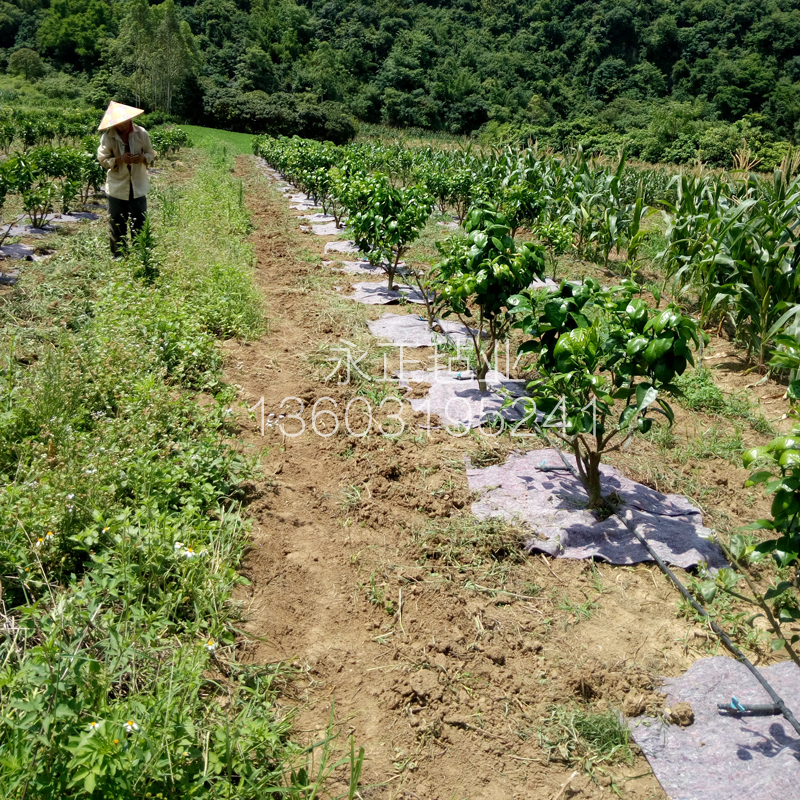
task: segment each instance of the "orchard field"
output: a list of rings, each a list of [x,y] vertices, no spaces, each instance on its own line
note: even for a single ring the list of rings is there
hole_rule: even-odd
[[[795,248],[800,192],[791,153],[773,175],[755,173],[745,149],[732,173],[653,167],[531,149],[481,150],[370,137],[339,147],[306,140],[247,136],[204,128],[164,129],[151,198],[151,224],[123,262],[108,257],[102,202],[87,172],[85,132],[18,134],[30,120],[10,121],[4,219],[90,209],[94,218],[8,238],[34,251],[1,293],[3,410],[0,417],[2,638],[0,645],[0,792],[6,797],[454,798],[667,797],[624,721],[647,716],[672,722],[659,679],[682,674],[701,658],[728,654],[709,624],[711,618],[757,667],[796,659],[798,440],[793,439],[798,297]],[[625,499],[603,488],[600,463],[657,492],[683,495],[698,508],[729,568],[672,569],[708,617],[688,602],[646,556],[630,564],[546,556],[521,518],[475,514],[471,475],[557,443],[587,486],[583,506],[600,521],[625,511]],[[396,374],[433,363],[434,351],[496,405],[474,426],[412,409],[436,387],[423,380],[399,383]],[[395,313],[433,338],[451,323],[473,329],[462,342],[399,351],[368,330],[386,310],[348,298],[357,283],[386,280]],[[528,399],[505,401],[490,370],[509,355],[507,370]]]

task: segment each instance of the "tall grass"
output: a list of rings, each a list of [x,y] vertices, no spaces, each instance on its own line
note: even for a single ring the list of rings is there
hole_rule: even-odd
[[[264,324],[263,312],[251,278],[251,251],[244,238],[250,223],[226,154],[218,150],[206,157],[189,185],[153,196],[153,242],[148,243],[149,282],[133,278],[141,272],[141,247],[126,260],[113,263],[98,229],[75,235],[51,262],[27,273],[0,306],[0,626],[0,797],[18,799],[86,797],[260,798],[275,795],[312,797],[323,781],[294,766],[309,756],[289,739],[290,721],[273,703],[288,671],[281,665],[245,666],[236,658],[236,613],[229,602],[247,539],[246,524],[238,512],[241,485],[253,466],[227,443],[232,391],[221,382],[218,337],[254,337]],[[214,401],[198,405],[195,391],[204,390]]]

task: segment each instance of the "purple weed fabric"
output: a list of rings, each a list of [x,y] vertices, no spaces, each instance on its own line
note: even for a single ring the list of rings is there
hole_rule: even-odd
[[[586,507],[588,497],[581,483],[568,470],[540,471],[538,466],[564,467],[556,451],[548,449],[510,456],[505,464],[481,469],[467,469],[469,488],[482,494],[472,506],[473,513],[480,518],[499,517],[522,522],[533,531],[526,547],[531,551],[541,551],[556,557],[579,559],[597,558],[615,564],[629,564],[651,560],[649,555],[624,523],[614,515],[600,522]],[[626,478],[612,467],[604,465],[600,467],[603,494],[618,493],[625,503],[618,510],[628,523],[637,526],[658,555],[668,563],[688,569],[703,561],[716,569],[727,564],[718,547],[710,540],[711,531],[703,526],[701,512],[682,496],[663,494]],[[573,465],[574,457],[566,456]]]
[[[780,715],[762,717],[730,716],[717,710],[717,703],[730,703],[733,695],[743,704],[764,704],[772,701],[743,664],[727,657],[718,656],[697,661],[681,677],[666,679],[667,707],[679,702],[689,702],[695,714],[695,723],[684,729],[663,723],[660,719],[639,718],[628,721],[635,740],[645,754],[658,780],[671,800],[800,800],[800,739],[788,722]],[[761,673],[783,699],[797,718],[800,714],[800,670],[790,661],[762,668]]]

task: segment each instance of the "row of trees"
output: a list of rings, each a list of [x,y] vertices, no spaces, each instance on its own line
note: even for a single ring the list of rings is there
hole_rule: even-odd
[[[663,262],[677,289],[692,285],[702,296],[681,293],[681,302],[647,304],[637,283],[627,278],[607,288],[591,278],[542,287],[532,281],[545,275],[545,244],[514,241],[521,220],[536,227],[550,206],[558,212],[586,199],[586,191],[619,197],[624,169],[590,168],[579,158],[558,173],[551,162],[565,161],[529,152],[489,157],[483,167],[482,179],[497,181],[491,197],[473,196],[463,228],[438,244],[441,257],[423,279],[418,268],[411,268],[411,277],[429,297],[428,311],[454,315],[471,328],[479,390],[485,391],[495,346],[517,328],[521,335],[522,368],[530,372],[523,423],[562,442],[572,453],[591,508],[604,515],[614,511],[619,498],[603,495],[600,467],[603,457],[659,424],[673,425],[671,398],[682,394],[674,380],[685,372],[708,339],[701,326],[708,318],[701,284],[685,278],[702,264],[710,271],[741,271],[726,285],[712,289],[738,309],[739,319],[761,333],[760,352],[747,343],[762,368],[768,352],[772,369],[800,370],[800,326],[796,321],[800,300],[794,244],[800,204],[800,179],[790,183],[779,169],[770,182],[757,176],[688,179],[681,176],[666,186],[659,204],[669,209],[667,247]],[[421,180],[429,170],[448,170],[425,156],[397,149],[353,147],[339,149],[300,140],[272,140],[258,139],[254,149],[296,184],[345,209],[356,241],[393,277],[399,257],[423,228],[436,202]],[[800,618],[797,598],[800,532],[800,426],[793,433],[746,452],[743,464],[754,471],[747,485],[763,484],[774,496],[771,518],[759,520],[751,526],[763,532],[760,540],[738,534],[722,545],[731,565],[695,588],[709,602],[719,590],[757,607],[766,617],[774,636],[772,645],[800,665],[799,636],[787,628]],[[504,191],[509,185],[530,182],[549,171],[548,191],[539,207],[508,200],[526,196],[520,190]],[[600,202],[583,206],[590,228],[601,232],[608,222],[608,208]],[[783,314],[766,333],[758,321],[765,308]],[[788,384],[793,403],[800,401],[800,379]],[[699,299],[701,324],[685,309]],[[579,247],[580,232],[575,224],[570,231],[574,246]],[[389,176],[402,176],[406,185],[393,186]],[[685,272],[683,281],[673,273],[673,263]],[[769,555],[775,568],[764,575]],[[635,205],[641,206],[643,177]],[[749,278],[742,273],[749,262],[753,272]]]

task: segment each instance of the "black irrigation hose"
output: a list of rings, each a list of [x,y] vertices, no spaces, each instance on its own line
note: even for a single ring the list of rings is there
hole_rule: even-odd
[[[775,707],[796,731],[800,736],[800,724],[786,704],[751,662],[736,646],[725,632],[713,621],[705,610],[694,598],[680,581],[652,548],[644,536],[633,526],[614,510],[615,515],[631,532],[645,548],[660,569],[669,579],[683,596],[699,614],[707,619],[712,630],[718,637],[722,643],[734,656],[741,663],[750,671],[772,700]],[[552,449],[556,450],[564,464],[575,477],[582,483],[580,476],[576,469],[565,457],[561,449],[555,446],[546,433],[535,421],[533,425],[548,443]]]

